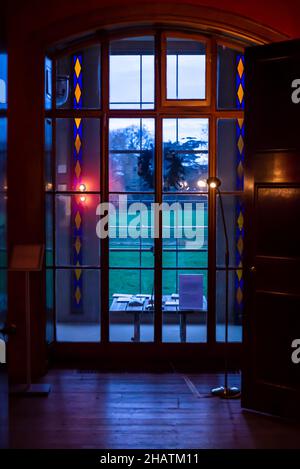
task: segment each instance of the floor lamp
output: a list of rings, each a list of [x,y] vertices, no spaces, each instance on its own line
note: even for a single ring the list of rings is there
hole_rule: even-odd
[[[226,277],[225,286],[226,290],[225,295],[225,347],[224,380],[224,386],[222,386],[215,388],[211,391],[214,396],[218,396],[222,398],[229,399],[236,398],[240,397],[240,389],[237,387],[232,387],[228,385],[228,333],[229,311],[229,253],[229,246],[227,230],[223,204],[221,192],[219,188],[221,184],[221,180],[215,177],[212,177],[207,180],[208,187],[212,190],[216,190],[219,197],[221,212],[223,228],[225,240],[225,267]]]

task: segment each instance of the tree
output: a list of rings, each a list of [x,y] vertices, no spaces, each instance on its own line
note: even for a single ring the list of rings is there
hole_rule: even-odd
[[[154,186],[153,182],[154,176],[152,161],[153,161],[153,148],[150,150],[143,150],[140,155],[138,159],[138,167],[137,171],[138,175],[144,179],[147,188],[152,190]]]
[[[165,170],[164,185],[164,189],[169,190],[172,188],[178,189],[182,188],[182,185],[184,181],[185,169],[182,163],[183,159],[179,157],[175,150],[166,149],[165,154],[165,162],[168,164]]]

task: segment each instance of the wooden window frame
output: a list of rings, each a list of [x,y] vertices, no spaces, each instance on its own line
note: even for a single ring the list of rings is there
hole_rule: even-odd
[[[134,28],[130,30],[98,33],[90,39],[46,55],[52,59],[52,110],[45,110],[45,116],[52,119],[53,138],[52,171],[53,186],[55,187],[55,158],[56,118],[100,118],[100,155],[101,167],[99,196],[102,202],[107,202],[109,198],[108,175],[109,151],[108,142],[109,118],[151,117],[155,119],[155,202],[161,203],[164,195],[162,184],[162,122],[163,118],[209,118],[209,145],[208,149],[209,163],[209,176],[216,176],[217,151],[217,118],[242,118],[245,112],[239,110],[225,110],[217,108],[217,46],[222,45],[243,51],[240,42],[225,40],[222,37],[183,32],[179,29],[164,28],[160,26],[151,28]],[[89,347],[124,347],[147,346],[151,349],[158,344],[171,350],[174,346],[184,348],[191,346],[208,347],[217,347],[216,338],[216,309],[215,300],[217,268],[216,263],[216,195],[211,191],[197,191],[192,194],[208,194],[208,263],[207,267],[208,277],[207,339],[206,343],[172,343],[162,342],[162,323],[163,313],[160,299],[162,294],[162,238],[154,239],[155,252],[155,281],[154,342],[133,344],[125,342],[109,342],[109,303],[108,290],[109,268],[109,244],[107,239],[101,239],[101,266],[98,268],[101,272],[101,342],[89,343]],[[155,43],[155,101],[154,108],[150,110],[109,109],[109,41],[149,35],[153,35]],[[100,48],[100,80],[101,86],[100,109],[56,109],[56,59],[89,46],[98,44]],[[165,100],[166,84],[165,55],[161,53],[165,38],[169,36],[196,39],[206,43],[206,100],[196,100]],[[65,346],[80,350],[88,344],[74,342],[70,343],[59,342],[55,344],[60,348]],[[55,274],[56,266],[54,257],[54,265],[46,268],[53,269],[54,280],[55,342],[56,336]],[[53,242],[55,251],[55,207],[53,203]],[[53,192],[53,198],[56,193],[56,188]],[[229,346],[241,345],[233,343]],[[170,106],[169,101],[173,101]]]
[[[192,34],[170,31],[162,32],[161,39],[161,103],[162,107],[184,107],[188,108],[193,107],[206,107],[210,106],[211,100],[211,69],[212,65],[211,50],[211,40],[204,36],[196,34]],[[173,99],[167,98],[167,38],[173,38],[194,40],[205,44],[205,98],[203,99]]]

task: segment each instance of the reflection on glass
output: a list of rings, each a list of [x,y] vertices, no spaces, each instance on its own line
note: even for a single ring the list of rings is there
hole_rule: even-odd
[[[0,54],[0,109],[7,109],[7,69],[8,65],[7,54],[1,53]]]
[[[154,275],[153,270],[136,269],[125,269],[121,270],[115,269],[110,269],[110,288],[109,292],[110,312],[110,341],[117,341],[126,342],[130,341],[139,342],[149,342],[154,340],[153,311],[152,303],[153,301]]]
[[[86,192],[99,190],[100,180],[100,122],[98,119],[82,118],[77,118],[71,119],[57,119],[56,124],[56,189],[59,191],[80,191],[80,184],[84,184]]]
[[[218,65],[217,88],[217,100],[218,108],[223,109],[244,109],[245,74],[244,67],[244,55],[240,52],[222,45],[223,46],[218,46]]]
[[[66,56],[61,57],[57,60],[56,87],[56,107],[63,109],[90,109],[99,108],[100,104],[100,47],[96,45]]]
[[[223,195],[222,199],[224,208],[226,222],[228,235],[230,257],[229,261],[231,266],[241,266],[243,261],[243,251],[244,229],[244,208],[243,199],[241,196]],[[225,266],[225,241],[220,208],[219,198],[217,198],[217,214],[216,243],[217,243],[216,250],[216,258],[218,266]]]
[[[135,118],[128,118],[124,119],[112,118],[109,122],[109,188],[110,192],[124,192],[128,191],[139,192],[143,191],[154,192],[154,119],[148,118],[143,119]]]
[[[77,195],[56,195],[56,264],[60,266],[99,266],[100,260],[100,240],[97,236],[96,227],[99,218],[96,214],[96,210],[100,200],[99,196],[88,194],[83,196]]]
[[[110,42],[110,60],[109,64],[110,70],[110,109],[154,109],[154,38],[151,36],[142,37],[128,38]]]
[[[56,332],[57,340],[61,342],[99,342],[100,338],[100,270],[88,270],[78,269],[56,270]],[[64,288],[60,288],[63,284]]]
[[[242,325],[243,303],[243,273],[242,269],[238,269],[229,272],[229,319],[228,338],[229,342],[242,342]],[[217,271],[216,282],[216,340],[219,342],[225,342],[225,270]]]
[[[191,191],[207,191],[206,181],[208,174],[208,119],[197,118],[193,119],[189,118],[171,119],[163,119],[163,185],[164,191],[180,191],[184,192]]]
[[[44,76],[45,82],[44,87],[44,91],[45,97],[44,95],[45,103],[44,101],[45,109],[48,110],[52,108],[52,60],[47,57],[45,57],[45,78]]]
[[[162,306],[163,310],[163,342],[206,342],[207,338],[207,270],[196,270],[163,269],[163,281],[162,285],[163,289],[163,302]]]
[[[179,38],[167,38],[167,99],[205,99],[206,91],[205,87],[206,83],[206,51],[205,44],[199,41]]]

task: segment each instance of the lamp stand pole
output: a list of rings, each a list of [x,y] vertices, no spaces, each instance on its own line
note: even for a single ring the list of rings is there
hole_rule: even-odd
[[[241,393],[240,389],[238,387],[234,387],[228,386],[228,334],[229,312],[229,245],[228,236],[225,217],[222,197],[221,192],[217,186],[216,190],[219,196],[223,228],[225,239],[225,290],[226,288],[225,297],[225,345],[224,368],[224,386],[222,386],[212,389],[211,392],[214,396],[217,396],[226,399],[239,398]]]

